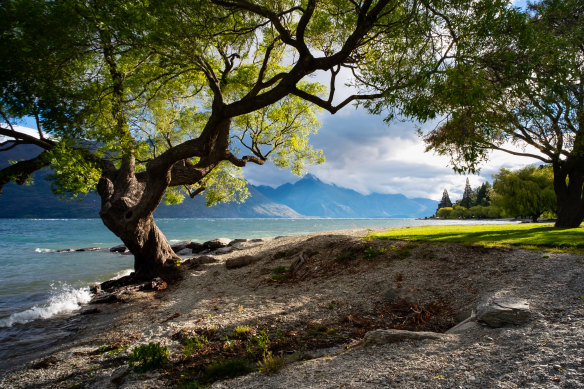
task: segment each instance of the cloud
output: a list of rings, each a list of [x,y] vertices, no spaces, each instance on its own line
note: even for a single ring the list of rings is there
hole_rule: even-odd
[[[322,115],[322,127],[318,134],[312,137],[311,142],[315,147],[323,149],[326,159],[325,164],[309,167],[309,171],[325,182],[353,189],[362,193],[401,193],[409,197],[423,197],[439,200],[444,189],[448,190],[453,200],[461,197],[464,188],[466,177],[454,173],[449,164],[448,157],[437,155],[431,152],[425,152],[425,145],[418,135],[416,130],[419,125],[409,122],[399,122],[385,123],[382,116],[369,115],[364,110],[347,108],[343,115]],[[528,158],[520,158],[501,152],[493,152],[489,161],[480,174],[468,176],[471,186],[476,187],[486,180],[492,182],[492,174],[498,172],[501,167],[514,168],[537,162]],[[265,166],[251,166],[244,169],[245,176],[253,184],[276,186],[298,180],[296,176],[269,165]],[[429,129],[435,125],[431,123],[423,127]]]

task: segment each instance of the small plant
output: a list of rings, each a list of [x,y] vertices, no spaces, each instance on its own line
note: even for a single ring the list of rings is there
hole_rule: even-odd
[[[134,368],[135,371],[142,372],[161,368],[164,364],[168,362],[169,351],[167,347],[157,343],[150,342],[148,345],[139,346],[133,349],[129,361],[129,366]]]
[[[334,301],[331,301],[327,306],[327,307],[329,310],[333,310],[334,309],[336,305],[335,305]]]
[[[271,352],[267,352],[259,363],[259,370],[266,374],[274,374],[278,372],[284,365],[284,359],[280,356],[274,357]]]
[[[233,337],[241,339],[246,337],[249,336],[252,331],[251,327],[247,326],[240,325],[240,326],[235,327],[233,331]]]
[[[225,350],[230,350],[231,352],[234,348],[233,340],[232,342],[227,335],[224,338],[224,342],[223,347]]]
[[[116,355],[125,350],[128,346],[123,343],[118,342],[109,345],[105,344],[103,345],[98,348],[97,353],[101,354],[106,353],[109,355]]]
[[[206,371],[206,378],[210,380],[213,379],[223,378],[227,377],[232,378],[250,373],[254,370],[252,365],[249,360],[241,359],[230,359],[224,361],[213,363],[207,366]]]
[[[308,335],[314,337],[320,337],[333,334],[336,333],[336,329],[332,327],[327,327],[321,324],[317,324],[308,329]]]
[[[375,248],[371,246],[369,246],[364,252],[365,259],[366,258],[371,259],[376,257],[385,253],[388,249],[384,247],[379,248]]]
[[[257,335],[250,338],[246,345],[246,350],[250,355],[254,356],[261,355],[265,355],[268,351],[270,341],[268,333],[264,331],[260,331]]]
[[[290,275],[289,269],[283,266],[279,266],[273,269],[272,270],[272,274],[270,277],[271,280],[276,281],[283,281],[289,278],[290,278],[291,274]]]
[[[186,356],[189,356],[193,354],[198,350],[202,348],[208,341],[207,337],[203,335],[199,336],[195,335],[195,336],[188,338],[185,340],[185,344],[183,346],[183,351]]]
[[[550,257],[550,255],[549,254],[545,254],[541,257],[544,259],[549,259]]]

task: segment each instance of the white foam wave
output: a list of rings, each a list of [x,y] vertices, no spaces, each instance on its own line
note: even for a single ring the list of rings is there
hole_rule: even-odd
[[[66,284],[62,284],[58,287],[52,286],[53,291],[45,304],[33,307],[25,311],[14,313],[7,318],[0,321],[0,327],[10,327],[14,324],[19,323],[25,323],[39,319],[47,319],[59,314],[72,312],[80,308],[82,304],[88,303],[91,298],[91,293],[88,288],[74,288]]]
[[[127,269],[117,272],[113,279],[115,280],[116,279],[122,278],[122,277],[130,275],[133,271],[133,269]]]
[[[37,253],[49,253],[54,251],[55,250],[44,248],[35,248],[34,252],[35,251]]]

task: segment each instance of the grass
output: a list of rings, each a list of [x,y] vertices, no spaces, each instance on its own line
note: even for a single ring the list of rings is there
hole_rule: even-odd
[[[550,225],[532,224],[505,224],[503,225],[463,225],[411,227],[407,228],[393,229],[383,232],[370,234],[367,239],[382,239],[435,242],[450,242],[491,247],[500,247],[515,246],[538,249],[560,248],[564,251],[584,251],[584,229],[577,228],[573,229],[561,229],[555,228]]]

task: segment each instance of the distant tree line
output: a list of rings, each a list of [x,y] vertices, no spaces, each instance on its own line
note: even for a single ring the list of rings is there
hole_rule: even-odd
[[[442,219],[482,219],[505,218],[528,218],[535,222],[541,217],[551,218],[555,217],[557,200],[555,195],[553,183],[553,172],[550,166],[543,166],[530,166],[514,171],[503,168],[499,173],[494,175],[495,179],[492,186],[489,182],[485,182],[475,189],[471,187],[467,178],[462,198],[452,204],[447,191],[445,188],[435,216]]]

